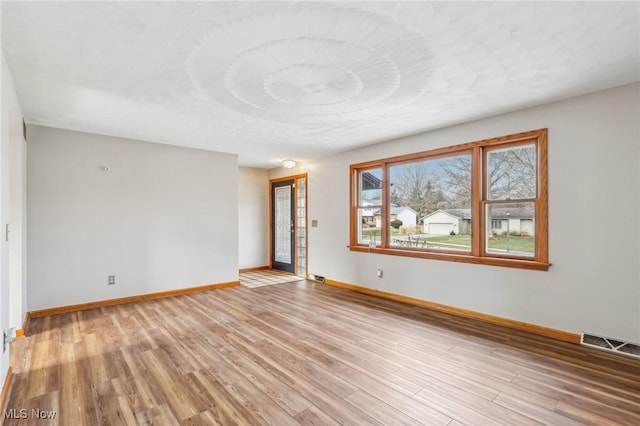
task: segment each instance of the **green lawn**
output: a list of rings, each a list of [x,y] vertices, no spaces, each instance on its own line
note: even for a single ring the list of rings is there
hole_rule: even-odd
[[[489,249],[505,250],[507,249],[507,239],[508,241],[508,247],[509,251],[518,251],[528,253],[534,253],[535,240],[531,237],[509,236],[508,240],[506,235],[500,235],[494,237],[489,240]],[[467,246],[471,246],[471,236],[468,234],[464,235],[449,235],[425,238],[430,242],[435,242]]]
[[[535,239],[531,237],[509,236],[507,240],[507,235],[499,235],[489,239],[489,249],[502,250],[507,250],[507,242],[508,244],[508,250],[527,253],[534,253]],[[420,238],[420,241],[425,241],[435,243],[449,244],[457,246],[471,247],[471,236],[468,234],[461,235],[449,235],[429,237],[427,238],[423,236],[413,235],[412,239]],[[380,236],[380,228],[363,229],[363,235],[370,235]],[[399,238],[406,239],[405,235],[399,235],[399,231],[391,228],[391,236],[399,236]]]
[[[466,246],[471,246],[471,238],[470,234],[462,234],[460,235],[446,235],[426,238],[427,241],[432,242],[445,243]]]
[[[370,236],[374,235],[379,237],[381,235],[381,231],[380,228],[366,228],[362,230],[362,235],[365,236]],[[399,233],[399,229],[394,228],[390,228],[391,235],[398,235]]]
[[[535,239],[532,237],[526,237],[514,236],[512,235],[508,237],[505,235],[499,235],[489,240],[489,248],[492,249],[506,250],[507,246],[507,241],[509,251],[516,251],[528,253],[535,253]]]

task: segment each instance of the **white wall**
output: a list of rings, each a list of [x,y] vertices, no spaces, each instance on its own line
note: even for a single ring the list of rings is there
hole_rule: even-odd
[[[640,232],[639,149],[640,84],[633,84],[564,101],[413,136],[329,157],[306,165],[313,188],[309,193],[309,218],[319,220],[319,228],[309,228],[309,256],[312,262],[309,272],[346,282],[457,307],[576,333],[584,331],[639,342],[640,338]],[[349,241],[349,164],[420,151],[540,128],[549,127],[549,244],[551,268],[545,272],[451,262],[352,252],[346,248]],[[611,217],[612,210],[622,215],[607,221],[607,226],[599,226],[603,217]],[[376,278],[377,268],[384,269],[384,279]]]
[[[0,259],[0,329],[6,330],[12,327],[21,328],[26,312],[24,295],[26,284],[26,275],[23,267],[26,261],[26,255],[24,243],[25,221],[24,203],[25,199],[24,184],[26,146],[22,137],[22,112],[8,65],[2,53],[1,80],[1,111],[0,174]],[[0,386],[4,382],[9,365],[9,350],[0,357]],[[4,233],[6,224],[11,224],[10,242],[6,242]]]
[[[239,223],[238,227],[239,255],[239,268],[246,268],[259,267],[269,265],[268,237],[269,233],[269,185],[268,170],[245,167],[239,167]]]
[[[238,156],[29,125],[28,174],[28,309],[32,310],[238,280]],[[107,286],[107,275],[116,275],[116,285]],[[102,169],[106,164],[112,169],[107,172]]]
[[[413,212],[409,210],[403,210],[397,215],[398,219],[402,221],[403,222],[402,226],[406,228],[409,227],[415,227],[416,225],[416,214]]]

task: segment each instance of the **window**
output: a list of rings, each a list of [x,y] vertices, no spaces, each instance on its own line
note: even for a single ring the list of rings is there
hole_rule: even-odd
[[[387,205],[392,218],[396,215],[401,224],[395,227],[391,224],[389,247],[426,248],[439,251],[447,250],[471,252],[470,228],[471,214],[471,151],[457,155],[451,155],[412,160],[399,163],[391,163],[387,166],[389,171],[390,189]]]
[[[547,129],[533,131],[359,164],[351,165],[351,227],[350,250],[378,253],[544,270],[548,269],[547,218]]]
[[[379,168],[361,170],[358,174],[358,195],[357,220],[358,224],[357,238],[358,244],[370,246],[371,247],[380,245],[382,240],[380,220],[382,207],[382,169]]]
[[[486,232],[485,247],[486,253],[524,257],[535,257],[535,234],[532,227],[534,222],[535,212],[535,202],[537,191],[537,151],[535,143],[512,145],[493,147],[485,149],[486,162],[485,173],[486,190],[485,199],[486,217],[505,223],[505,229],[499,234]]]

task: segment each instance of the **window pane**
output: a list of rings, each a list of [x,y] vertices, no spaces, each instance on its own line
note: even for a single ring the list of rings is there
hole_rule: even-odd
[[[389,198],[390,226],[390,245],[396,247],[406,247],[423,249],[471,251],[471,154],[465,154],[449,157],[439,158],[396,165],[390,167],[391,190]]]
[[[275,209],[274,220],[276,224],[275,237],[275,262],[291,263],[292,231],[291,227],[292,225],[291,208],[292,186],[275,187]]]
[[[487,253],[508,255],[512,256],[533,257],[535,253],[535,206],[533,202],[528,203],[488,204],[486,208],[487,237],[486,242],[485,249]]]
[[[359,178],[360,197],[359,195],[358,205],[362,206],[381,205],[382,203],[382,169],[373,169],[361,172],[360,171]]]
[[[537,190],[536,186],[537,178],[537,156],[535,144],[529,144],[512,147],[504,149],[497,149],[489,151],[487,155],[487,167],[488,191],[487,198],[491,200],[527,199],[536,198]]]
[[[306,276],[306,248],[307,244],[306,237],[306,190],[305,186],[307,178],[301,177],[297,179],[296,191],[297,203],[297,223],[296,234],[298,247],[297,260],[297,274],[300,276]]]
[[[372,242],[376,245],[381,245],[380,208],[358,208],[358,221],[359,225],[358,232],[358,244],[370,245]]]

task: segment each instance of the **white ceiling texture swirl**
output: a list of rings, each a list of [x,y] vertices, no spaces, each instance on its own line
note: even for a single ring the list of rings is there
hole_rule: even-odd
[[[242,165],[275,168],[284,157],[306,160],[398,137],[595,91],[640,80],[640,7],[638,3],[514,2],[348,2],[10,2],[2,1],[2,48],[15,80],[27,122],[90,132],[238,154]]]

